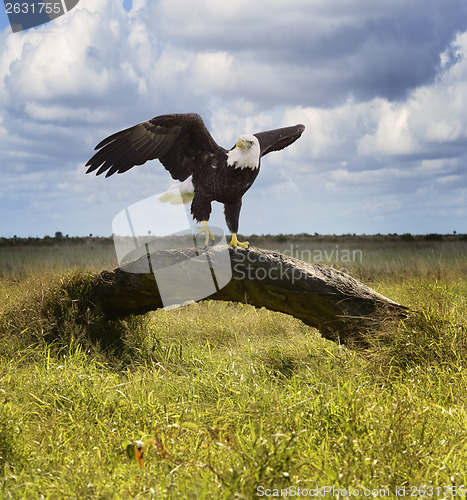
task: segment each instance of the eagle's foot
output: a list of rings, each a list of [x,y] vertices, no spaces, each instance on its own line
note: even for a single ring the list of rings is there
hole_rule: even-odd
[[[197,236],[203,233],[205,233],[206,234],[205,239],[205,247],[212,246],[214,243],[214,237],[208,226],[208,225],[207,221],[202,221],[202,227],[198,230],[197,235]]]
[[[232,233],[232,238],[230,242],[230,245],[235,246],[239,246],[244,248],[248,248],[249,247],[249,243],[248,241],[242,242],[238,241],[236,233]]]

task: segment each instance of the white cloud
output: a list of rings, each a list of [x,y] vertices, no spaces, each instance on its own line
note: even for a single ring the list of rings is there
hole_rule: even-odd
[[[108,180],[84,175],[84,165],[96,143],[109,133],[162,113],[196,111],[203,115],[217,142],[228,148],[241,134],[304,122],[307,128],[302,138],[292,147],[264,159],[262,171],[248,198],[252,219],[272,224],[272,205],[294,207],[294,212],[314,210],[316,199],[338,228],[340,215],[355,213],[367,214],[356,223],[364,225],[369,213],[362,208],[363,202],[389,208],[399,206],[426,205],[426,193],[450,193],[437,200],[457,199],[456,213],[462,212],[462,195],[467,185],[466,161],[467,127],[467,21],[465,0],[448,0],[444,3],[423,0],[380,2],[369,0],[270,1],[222,0],[161,0],[154,2],[134,0],[131,12],[124,11],[121,0],[81,0],[72,12],[39,28],[13,34],[6,31],[0,34],[0,152],[3,170],[10,173],[1,190],[4,200],[12,201],[17,181],[16,195],[35,200],[33,176],[47,180],[37,183],[37,192],[59,193],[70,212],[83,204],[88,217],[98,205],[102,224],[121,203],[130,203],[164,189],[171,180],[157,163]],[[261,233],[261,228],[248,225],[241,230]],[[53,213],[53,206],[42,199],[42,208]]]
[[[237,83],[231,79],[234,59],[225,52],[216,52],[214,53],[201,53],[195,56],[193,61],[191,85],[196,89],[201,89],[197,92],[210,94],[213,91],[217,92],[231,89]]]
[[[378,115],[376,129],[374,133],[365,134],[358,142],[358,150],[361,155],[393,155],[395,156],[413,154],[419,151],[419,146],[410,134],[408,123],[409,115],[409,110],[404,106],[402,106],[378,99],[373,105]]]
[[[361,156],[392,157],[413,155],[444,156],[444,145],[460,141],[466,141],[467,137],[467,60],[462,55],[467,53],[467,32],[457,36],[453,43],[457,53],[456,62],[440,75],[434,83],[420,87],[409,93],[406,100],[393,102],[379,97],[365,102],[355,102],[351,100],[342,105],[332,108],[291,108],[286,115],[289,121],[300,120],[307,125],[308,145],[308,152],[312,158],[318,159],[334,157],[336,159],[357,154]],[[446,58],[444,52],[439,59]]]
[[[401,103],[391,103],[384,101],[380,103],[379,116],[376,131],[365,136],[360,140],[359,149],[362,154],[391,154],[396,155],[424,153],[429,154],[435,154],[440,145],[467,140],[467,115],[465,111],[467,107],[467,61],[462,54],[467,54],[467,32],[458,34],[449,50],[441,54],[440,58],[441,62],[447,59],[446,54],[454,48],[457,55],[454,62],[433,84],[420,87],[411,92],[407,100]]]

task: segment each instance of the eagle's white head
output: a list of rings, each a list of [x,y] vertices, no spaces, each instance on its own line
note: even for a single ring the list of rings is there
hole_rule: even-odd
[[[242,169],[247,168],[256,169],[259,167],[260,155],[260,145],[258,139],[252,134],[247,134],[240,136],[235,147],[228,152],[227,165]]]

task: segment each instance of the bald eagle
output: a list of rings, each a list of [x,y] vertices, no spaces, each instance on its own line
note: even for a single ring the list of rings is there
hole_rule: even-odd
[[[95,149],[99,150],[87,163],[87,174],[97,170],[96,175],[106,173],[106,177],[119,173],[124,173],[134,166],[143,164],[152,159],[158,159],[175,180],[182,181],[182,191],[184,203],[192,199],[191,210],[194,219],[203,225],[197,234],[205,233],[205,244],[208,245],[214,238],[208,227],[212,201],[217,201],[224,204],[224,212],[227,226],[232,234],[231,245],[247,247],[249,242],[238,242],[237,235],[242,198],[244,194],[251,186],[259,173],[261,157],[272,151],[281,150],[296,141],[306,128],[301,124],[252,134],[243,134],[229,151],[216,143],[199,115],[190,113],[162,115],[111,135],[99,143]]]

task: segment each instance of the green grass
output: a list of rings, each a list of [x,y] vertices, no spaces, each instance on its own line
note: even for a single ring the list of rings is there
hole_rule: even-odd
[[[321,338],[317,331],[288,316],[241,304],[207,301],[174,311],[156,311],[145,316],[105,323],[89,314],[81,299],[103,256],[89,260],[80,272],[65,253],[56,253],[57,267],[39,271],[42,265],[2,274],[0,288],[0,498],[227,498],[254,498],[264,489],[332,487],[351,490],[378,489],[394,498],[396,488],[427,486],[441,489],[425,498],[450,497],[448,487],[467,485],[467,374],[466,251],[445,246],[442,254],[431,253],[438,266],[433,275],[425,248],[392,247],[392,255],[385,246],[378,261],[376,245],[354,272],[362,276],[368,272],[370,286],[415,310],[412,320],[373,334],[368,349],[354,352]],[[126,443],[141,439],[147,441],[143,469],[126,455]],[[408,267],[404,269],[399,249]]]

